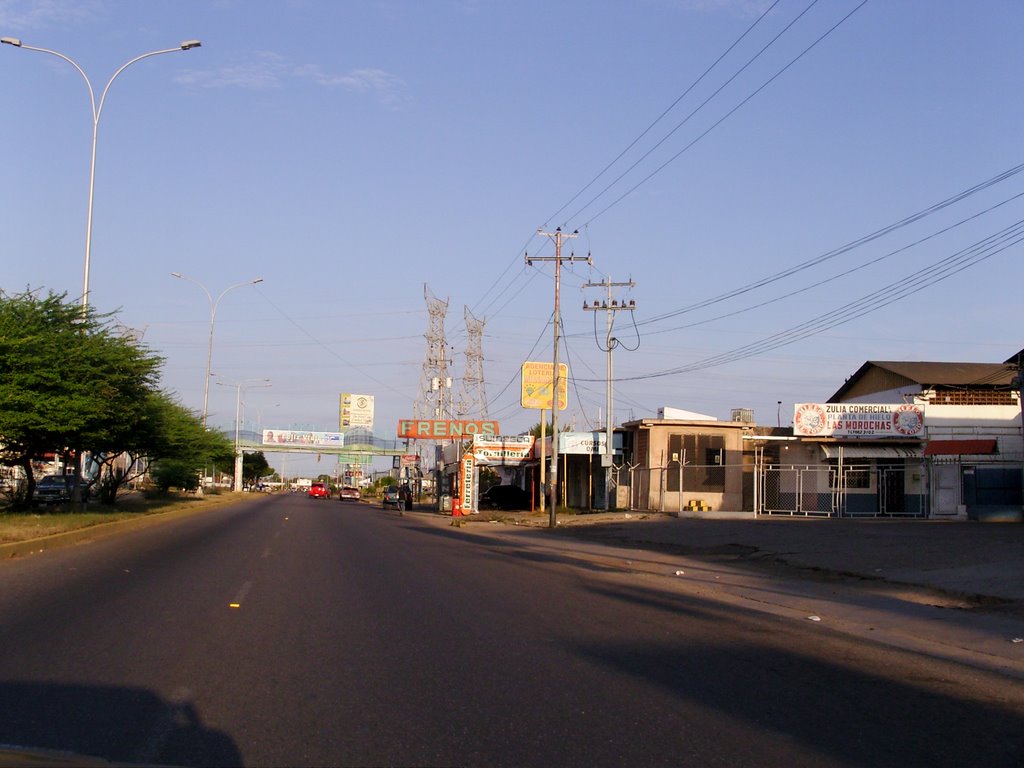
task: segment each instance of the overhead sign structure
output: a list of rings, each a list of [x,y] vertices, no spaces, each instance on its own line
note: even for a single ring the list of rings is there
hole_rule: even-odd
[[[436,420],[410,420],[398,421],[397,436],[401,439],[416,439],[437,440],[471,438],[476,434],[493,436],[499,434],[499,426],[497,421]]]
[[[262,444],[268,446],[293,447],[307,447],[312,448],[323,447],[338,448],[344,445],[344,434],[333,432],[274,430],[262,430]]]
[[[533,458],[535,439],[533,435],[500,436],[495,437],[475,435],[473,439],[472,453],[477,462],[482,465],[519,465],[530,462]]]
[[[352,428],[363,428],[372,431],[374,420],[374,396],[348,393],[340,393],[340,415],[339,422],[342,432]]]
[[[552,389],[554,369],[552,362],[524,362],[521,369],[521,406],[525,408],[550,410],[552,406]],[[568,372],[567,365],[559,362],[558,401],[558,410],[565,410],[567,406],[567,386]]]
[[[826,403],[801,403],[794,406],[794,435],[813,437],[848,437],[865,438],[886,437],[919,438],[924,437],[924,411],[921,406],[908,404]]]

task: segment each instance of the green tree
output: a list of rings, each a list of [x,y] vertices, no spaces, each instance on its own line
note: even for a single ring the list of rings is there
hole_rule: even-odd
[[[157,387],[162,359],[115,327],[109,316],[66,302],[64,295],[49,294],[44,299],[28,291],[12,296],[0,292],[0,463],[22,467],[28,480],[25,499],[30,501],[34,487],[31,460],[53,451],[78,457],[87,450],[99,478],[97,492],[101,502],[114,503],[119,488],[156,464],[163,479],[175,475],[173,486],[185,487],[192,482],[178,479],[181,473],[197,475],[209,463],[230,465],[233,454],[232,443],[221,433],[204,430],[200,418]]]
[[[243,454],[243,483],[247,486],[252,486],[261,478],[269,475],[273,472],[262,451]]]
[[[100,494],[109,493],[109,504],[113,502],[118,487],[151,468],[158,490],[166,492],[171,486],[193,491],[197,486],[200,473],[209,465],[230,469],[233,464],[234,451],[232,442],[222,433],[204,429],[200,416],[181,405],[173,396],[165,392],[151,392],[148,396],[145,417],[138,423],[134,432],[121,448],[124,454],[112,454],[108,471],[101,473]],[[118,465],[131,467],[132,475],[117,472]],[[126,455],[130,461],[118,459],[120,455]],[[190,473],[193,479],[185,478]]]
[[[22,467],[28,480],[27,499],[31,499],[34,486],[30,461],[51,451],[80,456],[83,450],[110,452],[121,450],[119,445],[145,417],[150,394],[157,382],[161,358],[115,328],[110,316],[66,302],[64,294],[49,294],[41,299],[34,291],[14,295],[0,294],[0,463]]]

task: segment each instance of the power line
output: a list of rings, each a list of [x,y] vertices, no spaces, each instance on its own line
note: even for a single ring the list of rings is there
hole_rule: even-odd
[[[831,34],[869,1],[862,0],[862,2],[771,77],[718,120],[671,157],[613,201],[585,222],[580,226],[587,226],[623,200],[667,167],[710,133],[756,96]],[[570,217],[570,221],[595,201],[591,201]],[[607,189],[598,196],[602,196]]]
[[[916,272],[827,313],[747,345],[680,367],[652,373],[620,378],[619,381],[634,381],[688,373],[748,358],[788,345],[846,323],[921,291],[1024,241],[1024,219],[990,236],[937,262],[923,272]]]

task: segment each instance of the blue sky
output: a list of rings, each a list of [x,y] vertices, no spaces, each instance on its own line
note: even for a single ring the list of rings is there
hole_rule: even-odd
[[[523,254],[553,255],[537,228],[580,230],[567,248],[594,261],[564,266],[562,292],[571,403],[560,419],[584,430],[601,422],[605,398],[604,316],[582,311],[583,301],[604,297],[585,282],[636,282],[616,298],[636,301],[636,329],[625,311],[616,315],[616,421],[652,415],[667,405],[728,418],[732,408],[751,408],[760,423],[788,422],[794,402],[824,400],[866,360],[1001,361],[1020,349],[1021,251],[1013,227],[1024,215],[1024,173],[1016,173],[855,247],[843,248],[1018,167],[1024,102],[1019,95],[1024,8],[1017,0],[819,0],[635,0],[631,2],[444,0],[381,1],[0,0],[0,35],[66,54],[84,67],[98,94],[116,69],[139,54],[200,38],[202,48],[145,59],[125,70],[111,86],[99,126],[90,301],[144,334],[144,342],[166,359],[162,382],[196,410],[202,405],[210,305],[199,287],[169,276],[177,271],[205,285],[214,296],[235,283],[262,276],[262,284],[230,290],[218,305],[213,361],[216,382],[269,378],[274,386],[246,392],[246,419],[268,427],[334,430],[342,390],[375,395],[378,434],[391,437],[418,395],[428,321],[423,289],[450,301],[445,329],[458,379],[465,359],[464,306],[487,322],[483,344],[489,411],[509,434],[530,428],[540,417],[518,407],[518,366],[552,356],[553,271],[549,262],[526,266]],[[6,45],[0,47],[4,183],[0,185],[1,289],[81,292],[92,120],[85,83],[69,64],[51,56]],[[235,389],[211,386],[210,423],[232,424]]]

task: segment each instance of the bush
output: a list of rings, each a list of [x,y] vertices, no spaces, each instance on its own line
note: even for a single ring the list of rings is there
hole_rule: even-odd
[[[188,462],[173,460],[163,460],[154,464],[151,468],[151,477],[156,488],[161,494],[166,494],[172,487],[185,491],[195,491],[199,486],[199,476],[197,470]]]

